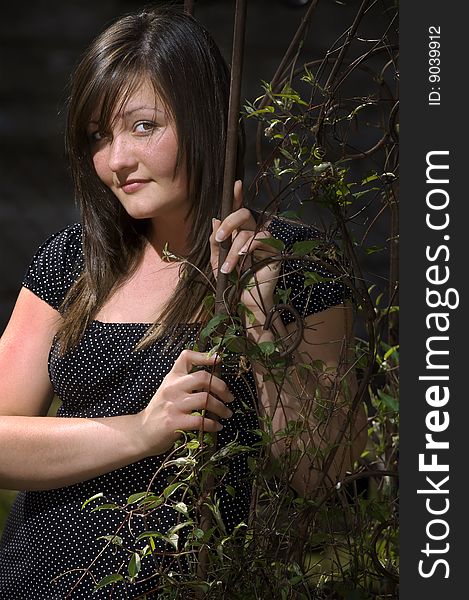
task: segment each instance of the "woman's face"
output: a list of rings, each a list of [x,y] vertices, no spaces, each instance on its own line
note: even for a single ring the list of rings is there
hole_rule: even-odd
[[[116,196],[130,216],[136,219],[151,218],[160,216],[184,218],[189,209],[185,168],[181,168],[175,178],[174,173],[178,149],[178,143],[174,124],[157,96],[151,83],[145,81],[128,99],[117,114],[113,115],[111,131],[99,131],[99,112],[93,115],[88,128],[93,163],[97,174],[101,180]]]

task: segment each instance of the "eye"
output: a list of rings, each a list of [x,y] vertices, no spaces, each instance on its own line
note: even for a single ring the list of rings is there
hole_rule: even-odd
[[[99,130],[97,130],[89,132],[88,136],[91,143],[97,143],[103,141],[109,137],[109,135],[104,132]]]
[[[146,134],[153,133],[151,132],[159,126],[155,123],[151,121],[138,121],[140,122],[136,122],[134,126],[133,131],[138,134]]]

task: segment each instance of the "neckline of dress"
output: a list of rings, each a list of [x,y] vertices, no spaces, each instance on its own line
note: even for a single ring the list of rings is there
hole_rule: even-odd
[[[124,326],[133,327],[143,327],[147,328],[153,325],[153,323],[137,322],[105,322],[97,319],[93,319],[90,323],[99,326],[113,326],[126,327]],[[181,323],[180,325],[181,327],[196,326],[200,326],[201,323],[195,322],[193,323]]]

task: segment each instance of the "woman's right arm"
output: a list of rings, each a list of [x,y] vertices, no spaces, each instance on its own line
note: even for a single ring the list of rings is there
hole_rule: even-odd
[[[193,411],[203,408],[209,389],[224,401],[209,395],[208,409],[220,417],[227,417],[231,411],[225,406],[232,398],[225,384],[205,371],[190,373],[193,365],[209,366],[214,364],[214,358],[198,352],[183,351],[146,408],[138,414],[101,418],[62,418],[45,416],[50,406],[53,396],[47,365],[50,347],[61,317],[58,312],[27,289],[22,288],[9,323],[0,341],[0,488],[39,490],[61,487],[95,477],[149,456],[159,454],[169,449],[178,436],[176,429],[197,429],[204,427],[204,431],[216,431],[219,427],[215,421],[191,415]]]

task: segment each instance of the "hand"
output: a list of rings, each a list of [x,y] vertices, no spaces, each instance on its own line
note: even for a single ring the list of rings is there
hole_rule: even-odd
[[[145,409],[141,412],[143,427],[143,440],[147,456],[157,455],[169,450],[181,434],[176,430],[202,430],[206,432],[216,432],[222,430],[222,425],[213,419],[191,414],[196,411],[206,410],[221,418],[229,418],[234,413],[224,404],[231,402],[234,398],[225,382],[205,370],[191,372],[193,366],[213,366],[217,361],[217,356],[209,356],[205,353],[188,350],[183,350],[175,362],[170,372],[166,375],[157,391]]]
[[[231,236],[232,240],[231,248],[221,269],[222,273],[229,273],[238,267],[241,273],[252,267],[255,262],[275,255],[279,252],[268,244],[264,244],[262,240],[273,238],[267,230],[256,231],[256,222],[250,211],[243,207],[242,181],[235,181],[234,191],[233,212],[222,221],[213,218],[212,227],[212,234],[210,238],[212,268],[216,278],[218,273],[219,243]],[[240,300],[251,310],[258,313],[270,309],[273,305],[273,294],[280,269],[280,261],[274,261],[257,270],[250,282],[245,284]]]

